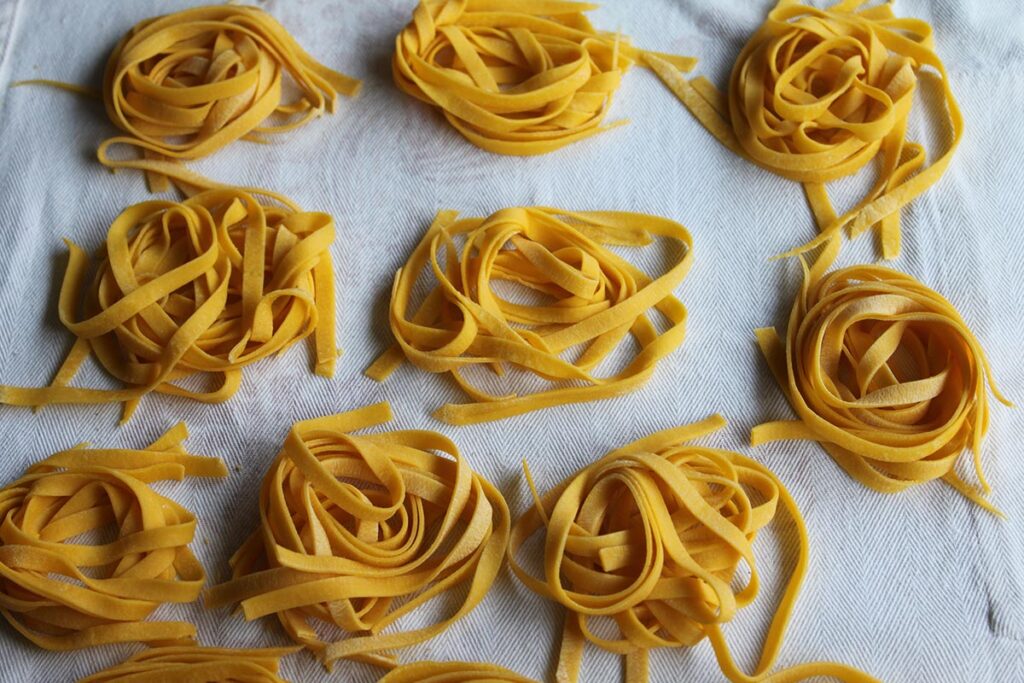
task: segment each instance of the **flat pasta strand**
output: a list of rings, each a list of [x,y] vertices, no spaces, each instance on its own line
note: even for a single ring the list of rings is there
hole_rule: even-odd
[[[336,358],[333,272],[329,248],[334,238],[334,223],[328,214],[301,211],[292,201],[282,207],[267,204],[239,188],[205,191],[182,202],[148,201],[129,207],[111,224],[95,280],[86,288],[89,259],[81,248],[67,240],[70,256],[60,295],[60,320],[77,340],[50,386],[42,388],[0,387],[0,403],[37,407],[55,403],[124,403],[122,422],[128,420],[141,398],[152,391],[211,403],[229,399],[240,385],[242,367],[283,350],[310,335],[315,337],[317,375],[332,377]],[[68,386],[90,353],[109,374],[129,387],[117,390],[85,389]],[[188,389],[175,382],[195,374],[219,378],[217,387],[208,391]],[[84,318],[77,313],[85,289]]]
[[[81,679],[78,683],[165,683],[170,680],[180,683],[289,683],[278,675],[280,659],[294,652],[299,648],[236,649],[193,646],[169,646],[153,648],[137,653],[122,663]]]
[[[632,47],[623,35],[595,31],[584,13],[598,7],[588,3],[548,0],[421,0],[413,13],[413,21],[397,36],[392,65],[394,81],[400,90],[442,111],[450,124],[471,143],[490,152],[512,155],[540,155],[628,122],[623,120],[606,126],[603,122],[624,73],[634,64],[652,56],[684,72],[693,69],[696,59],[646,52]]]
[[[163,603],[188,603],[198,598],[205,580],[204,570],[189,548],[197,522],[190,511],[150,489],[150,482],[182,479],[186,476],[224,477],[228,474],[221,459],[190,455],[181,444],[188,432],[181,422],[145,449],[90,449],[83,444],[56,453],[30,467],[23,476],[0,491],[0,613],[20,634],[46,650],[71,650],[114,643],[139,642],[153,644],[188,643],[195,637],[195,626],[181,621],[146,621],[147,617]],[[100,533],[112,527],[116,530],[116,540],[99,543],[75,542],[80,534]]]
[[[411,663],[401,666],[387,673],[378,683],[422,683],[426,681],[430,683],[537,683],[531,679],[522,676],[505,668],[492,664],[473,662],[438,662],[427,661]]]
[[[909,275],[878,266],[862,265],[837,270],[814,282],[805,266],[805,279],[792,309],[784,342],[772,327],[755,330],[765,358],[799,419],[760,424],[751,431],[752,446],[780,439],[816,440],[849,475],[872,490],[891,494],[934,479],[942,479],[982,508],[999,514],[985,496],[991,491],[981,469],[981,446],[989,424],[988,388],[1001,403],[1012,405],[996,388],[987,358],[978,340],[950,302]],[[964,482],[953,468],[961,454],[970,448],[981,490]]]
[[[688,442],[722,428],[726,421],[716,414],[700,422],[658,432],[609,453],[541,496],[526,472],[536,504],[514,523],[508,550],[509,564],[516,576],[534,592],[567,607],[557,680],[561,683],[576,683],[586,641],[626,657],[626,680],[630,683],[647,681],[647,650],[659,647],[693,647],[706,637],[711,643],[724,677],[735,683],[799,681],[821,675],[852,683],[874,682],[875,678],[845,665],[828,662],[805,664],[771,673],[807,567],[808,539],[803,519],[785,487],[768,468],[737,453],[693,445]],[[756,669],[748,675],[735,665],[721,629],[739,609],[751,603],[759,592],[759,577],[753,543],[759,531],[773,521],[780,504],[794,524],[799,539],[797,563],[770,625]],[[542,528],[544,532],[544,577],[536,578],[516,558],[522,545]],[[732,587],[740,562],[748,566],[751,577],[740,591]],[[594,620],[610,622],[618,632],[616,636],[601,636],[591,626]]]
[[[497,576],[508,539],[510,521],[507,506],[499,491],[472,470],[453,442],[436,432],[398,431],[356,436],[349,432],[387,422],[391,416],[387,402],[337,415],[296,423],[264,479],[260,494],[260,526],[231,558],[232,580],[209,590],[206,603],[212,607],[239,603],[247,620],[275,614],[292,639],[317,654],[328,669],[339,659],[353,659],[389,669],[397,664],[390,652],[437,636],[477,606]],[[380,633],[383,629],[431,599],[464,585],[467,592],[456,612],[436,623],[413,630]],[[317,622],[354,635],[336,642],[326,642],[315,629]]]
[[[203,158],[239,139],[260,142],[273,135],[299,128],[318,116],[335,111],[338,95],[356,96],[361,82],[326,67],[311,57],[273,17],[257,7],[228,4],[194,8],[146,20],[133,27],[116,46],[108,59],[103,82],[103,99],[109,119],[125,133],[102,142],[97,153],[99,161],[111,169],[129,168],[145,171],[151,192],[167,191],[170,180],[181,186],[174,168],[181,161]],[[140,150],[142,159],[114,159],[110,148],[122,145]],[[293,99],[283,102],[283,91],[290,86],[297,91]]]
[[[781,0],[740,53],[733,68],[726,97],[704,78],[686,81],[672,65],[653,57],[647,61],[690,111],[723,144],[750,161],[781,176],[803,183],[820,231],[817,237],[783,255],[798,255],[829,244],[847,228],[851,239],[872,228],[878,231],[883,259],[893,259],[900,253],[900,209],[932,186],[944,173],[963,134],[963,120],[942,61],[936,53],[931,26],[920,19],[895,17],[890,4],[862,8],[865,0],[844,0],[825,10],[809,7],[792,0]],[[926,166],[924,147],[906,139],[907,122],[922,68],[929,67],[941,76],[941,92],[952,132],[947,148],[931,165]],[[835,215],[824,186],[828,182],[855,173],[877,157],[881,159],[877,181],[864,198],[843,215]],[[839,243],[827,250],[817,270],[825,271]]]
[[[390,324],[397,343],[365,371],[369,377],[383,382],[405,358],[424,371],[450,374],[474,402],[443,405],[434,416],[450,424],[468,424],[504,418],[551,406],[609,398],[637,389],[650,378],[658,361],[679,347],[685,336],[687,309],[671,292],[684,280],[692,261],[692,237],[682,225],[664,218],[626,212],[572,212],[549,208],[507,208],[488,217],[457,219],[457,212],[442,210],[395,279],[390,303]],[[463,372],[473,365],[484,365],[502,375],[505,364],[528,371],[551,383],[576,384],[523,395],[495,395],[475,386]],[[665,273],[653,279],[609,249],[607,245],[642,246],[651,242],[654,235],[679,245],[682,253]],[[629,334],[636,340],[638,349],[624,368],[605,378],[592,372]],[[493,291],[496,281],[515,284],[544,299],[537,305],[510,302]],[[432,273],[435,287],[420,307],[410,315],[410,300],[421,271]],[[655,310],[668,321],[667,329],[659,333],[649,317]],[[562,357],[567,351],[584,349],[573,362]]]

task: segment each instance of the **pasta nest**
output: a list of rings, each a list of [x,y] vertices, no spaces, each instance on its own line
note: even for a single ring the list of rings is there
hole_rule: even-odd
[[[404,92],[443,111],[450,124],[471,143],[491,152],[514,155],[543,154],[610,128],[601,126],[624,73],[647,53],[634,49],[623,36],[595,31],[584,13],[597,5],[557,0],[536,0],[526,3],[509,0],[421,0],[414,12],[412,21],[397,37],[392,67],[395,84]],[[690,58],[660,55],[680,69],[690,70],[695,62]]]
[[[255,683],[288,683],[278,675],[279,659],[294,651],[294,648],[235,649],[189,646],[175,647],[157,647],[137,653],[124,662],[82,679],[79,683],[161,683],[168,680],[201,681],[205,683],[226,683],[240,681]]]
[[[680,345],[685,335],[687,309],[672,293],[688,273],[692,260],[692,237],[682,225],[667,219],[641,214],[609,212],[573,212],[539,207],[504,209],[486,218],[456,219],[457,212],[441,211],[394,281],[389,319],[397,344],[366,371],[370,377],[383,381],[404,358],[428,372],[449,372],[474,403],[444,405],[434,416],[449,423],[462,424],[498,419],[554,405],[608,398],[637,389],[650,377],[658,361]],[[477,386],[464,372],[472,366],[485,366],[502,375],[505,364],[531,372],[546,382],[564,385],[534,393],[497,395]],[[610,245],[638,247],[651,244],[653,235],[665,239],[673,264],[655,279],[609,249]],[[593,374],[597,366],[614,352],[629,334],[637,341],[637,349],[622,369],[606,377]],[[413,313],[411,300],[422,270],[433,283],[433,290]],[[495,290],[496,282],[517,288],[534,300],[521,303],[509,299],[516,293]],[[651,318],[656,310],[668,322],[660,333]]]
[[[878,228],[883,258],[896,258],[901,247],[899,210],[937,181],[947,167],[963,133],[963,121],[942,62],[936,53],[932,27],[920,19],[895,17],[890,3],[863,8],[864,0],[845,0],[823,10],[790,0],[781,0],[739,53],[724,97],[704,77],[687,82],[668,66],[652,58],[651,65],[709,131],[730,148],[760,166],[789,179],[804,183],[821,235],[785,255],[793,255],[821,247],[847,227],[852,238],[873,227]],[[922,69],[928,67],[940,75],[942,96],[952,131],[951,139],[943,153],[925,169],[926,152],[920,144],[907,140],[907,123]],[[871,190],[848,211],[837,217],[825,190],[825,183],[853,174],[880,155],[879,174]],[[826,269],[839,242],[821,263]]]
[[[330,69],[313,59],[273,17],[258,8],[239,5],[217,5],[190,9],[139,22],[119,41],[108,60],[104,76],[103,97],[109,119],[127,135],[109,139],[100,146],[99,157],[106,166],[147,169],[153,191],[166,190],[168,164],[112,160],[107,151],[113,145],[124,144],[141,149],[150,160],[190,160],[204,157],[239,139],[262,141],[262,137],[295,129],[326,112],[334,113],[338,94],[355,96],[361,82]],[[285,89],[294,85],[295,97],[283,102]]]
[[[87,449],[84,444],[56,453],[29,468],[23,476],[0,491],[0,612],[15,629],[38,646],[48,650],[69,650],[121,642],[169,643],[190,641],[196,634],[192,623],[144,620],[163,603],[188,603],[198,598],[206,573],[188,547],[194,536],[196,520],[190,511],[150,489],[149,483],[162,480],[181,480],[184,476],[225,477],[227,472],[219,459],[189,455],[180,444],[188,432],[181,423],[143,450],[113,449]],[[116,532],[115,540],[103,541],[103,533],[112,529]],[[75,538],[90,533],[101,538],[96,542]]]
[[[357,436],[348,432],[390,420],[389,406],[384,403],[330,417],[296,423],[264,479],[259,496],[260,526],[231,559],[233,579],[210,590],[207,600],[209,606],[240,603],[246,620],[275,614],[292,639],[316,653],[328,668],[342,657],[391,668],[397,664],[388,651],[428,640],[471,611],[481,600],[499,571],[509,532],[509,512],[500,492],[471,469],[452,441],[432,431],[399,431]],[[381,634],[381,630],[422,605],[462,585],[468,588],[460,606],[449,617],[425,627]],[[318,621],[353,635],[329,644],[314,629]]]
[[[50,403],[94,403],[123,401],[126,421],[142,396],[152,391],[216,403],[230,398],[240,385],[242,367],[284,350],[309,335],[316,335],[317,374],[332,376],[335,362],[333,273],[329,248],[335,236],[330,215],[268,205],[242,190],[223,189],[204,192],[182,202],[147,201],[128,208],[112,223],[107,236],[104,255],[91,286],[85,286],[90,261],[82,249],[68,240],[70,257],[60,295],[60,320],[78,339],[50,387],[39,389],[0,388],[0,402],[38,406]],[[117,390],[82,389],[66,386],[90,352],[110,375],[132,388]],[[222,377],[219,387],[207,391],[182,387],[174,382],[197,373]],[[77,317],[85,289],[84,319]]]
[[[647,681],[647,650],[659,647],[691,647],[708,637],[725,676],[729,681],[798,680],[815,675],[830,675],[846,681],[874,681],[870,676],[845,666],[828,662],[802,665],[770,675],[806,568],[808,539],[802,517],[784,486],[768,468],[737,453],[689,444],[693,439],[721,428],[726,422],[717,414],[703,421],[658,432],[611,452],[569,477],[541,497],[526,470],[536,505],[514,523],[508,551],[510,568],[529,589],[567,608],[558,679],[569,683],[578,680],[585,640],[626,657],[628,682]],[[753,541],[775,518],[780,505],[794,522],[799,542],[797,563],[772,622],[755,672],[747,676],[733,662],[720,628],[755,599],[761,587]],[[543,528],[543,577],[537,578],[520,563],[517,556],[524,543]],[[738,570],[742,563],[750,572],[744,584]]]
[[[940,478],[986,509],[996,511],[984,497],[990,490],[980,466],[981,445],[989,425],[988,388],[1002,403],[1010,404],[996,388],[988,361],[978,340],[949,301],[911,276],[877,266],[862,265],[836,270],[815,283],[806,280],[792,310],[784,342],[772,327],[756,330],[761,348],[799,420],[772,422],[755,427],[751,436],[753,446],[776,439],[806,439],[820,442],[833,459],[857,481],[875,490],[890,493]],[[965,449],[973,451],[974,468],[983,490],[967,485],[953,468]]]
[[[473,662],[456,662],[417,662],[404,665],[393,670],[383,677],[378,683],[418,683],[428,680],[432,683],[536,683],[536,682],[497,665]]]

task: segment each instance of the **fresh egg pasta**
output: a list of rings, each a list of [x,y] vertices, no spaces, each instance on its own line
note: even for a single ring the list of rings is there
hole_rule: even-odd
[[[878,266],[862,265],[837,270],[812,283],[807,273],[791,313],[784,341],[772,327],[756,330],[762,352],[799,419],[765,423],[752,429],[752,446],[779,439],[816,440],[851,477],[876,491],[892,493],[939,478],[988,511],[997,512],[986,497],[990,490],[981,468],[981,446],[989,425],[988,389],[1003,403],[1010,405],[995,385],[989,363],[978,340],[949,301],[909,275]],[[971,450],[981,491],[965,483],[953,468],[964,450]]]
[[[692,260],[692,237],[682,225],[664,218],[626,212],[572,212],[549,208],[507,208],[488,217],[458,219],[455,211],[441,211],[394,280],[390,308],[390,322],[397,344],[366,370],[366,375],[383,382],[405,358],[427,372],[449,373],[473,402],[443,405],[434,415],[443,421],[459,425],[500,419],[551,406],[615,397],[641,387],[651,376],[658,362],[682,344],[686,327],[687,308],[672,294],[688,273]],[[522,369],[559,386],[524,395],[491,393],[474,384],[466,370],[479,365],[501,375],[506,366]],[[677,248],[671,268],[652,278],[608,247],[613,246],[643,247],[656,236]],[[624,368],[607,377],[593,371],[631,335],[637,346]],[[516,285],[542,298],[538,303],[520,303],[502,297],[495,284]],[[434,287],[420,307],[412,309],[413,290],[421,272],[426,272]],[[669,322],[661,333],[651,320],[655,311]],[[583,349],[573,361],[566,358],[570,349]]]
[[[594,4],[554,0],[421,0],[415,9],[412,22],[397,36],[392,66],[395,84],[405,93],[441,110],[450,124],[471,143],[490,152],[513,155],[544,154],[627,122],[602,125],[624,74],[636,62],[643,64],[649,55],[685,72],[696,64],[696,59],[646,52],[632,47],[624,35],[595,31],[584,13],[597,8]]]
[[[97,150],[100,162],[112,169],[127,168],[145,171],[151,191],[165,191],[172,179],[190,193],[196,188],[206,189],[215,184],[181,167],[180,162],[205,157],[239,139],[260,142],[270,136],[298,128],[324,113],[334,113],[339,95],[356,96],[361,82],[328,68],[313,59],[273,17],[257,7],[230,4],[193,8],[146,20],[133,27],[116,46],[108,59],[103,82],[103,99],[109,119],[125,134],[105,140]],[[124,145],[142,152],[142,158],[113,158],[111,148]],[[290,88],[296,91],[293,96],[285,96]]]
[[[240,385],[243,367],[280,352],[310,335],[315,339],[317,375],[332,377],[336,358],[333,271],[329,249],[334,239],[334,222],[328,214],[301,211],[292,201],[279,207],[240,189],[207,190],[182,202],[148,201],[127,208],[111,225],[96,276],[88,285],[89,258],[81,248],[67,240],[70,255],[60,295],[60,320],[77,340],[50,386],[42,388],[0,387],[0,403],[35,407],[56,403],[123,403],[123,421],[130,417],[141,398],[152,391],[208,402],[221,402],[231,397]],[[128,387],[111,390],[78,388],[68,385],[90,354],[114,378]],[[176,382],[196,375],[217,378],[219,385],[209,390],[188,388]],[[84,316],[78,313],[84,298]]]
[[[395,431],[355,436],[352,431],[386,423],[391,417],[388,404],[382,403],[333,416],[295,423],[264,479],[259,498],[260,526],[231,558],[233,579],[208,591],[207,602],[210,607],[239,603],[246,620],[275,615],[293,640],[314,652],[329,669],[338,659],[352,659],[391,669],[397,665],[391,651],[429,640],[471,611],[487,592],[499,571],[508,538],[510,520],[507,506],[499,491],[472,469],[453,443],[439,433],[424,431]],[[428,626],[407,630],[381,631],[434,598],[460,588],[466,591],[459,607],[450,615]],[[318,632],[317,626],[352,636],[334,641]]]
[[[294,652],[296,648],[236,649],[192,646],[167,646],[152,648],[135,654],[124,662],[82,679],[78,683],[165,683],[170,680],[182,683],[287,683],[278,673],[280,658]]]
[[[188,603],[198,598],[205,580],[204,570],[188,547],[194,536],[197,521],[190,511],[154,491],[148,484],[160,480],[180,480],[186,476],[224,477],[227,473],[222,460],[188,454],[180,443],[188,435],[184,424],[178,424],[145,449],[92,449],[83,444],[56,453],[30,467],[24,475],[0,491],[0,614],[23,636],[46,650],[70,650],[115,643],[138,642],[155,644],[190,643],[196,634],[193,624],[177,621],[151,621],[146,618],[163,603]],[[117,532],[113,541],[89,543],[76,537],[113,528]]]
[[[803,183],[821,234],[786,255],[803,253],[835,241],[819,270],[825,270],[839,244],[835,239],[846,228],[852,238],[874,227],[878,230],[883,258],[895,258],[900,250],[900,209],[933,185],[945,171],[962,136],[964,124],[943,63],[936,53],[932,27],[922,20],[896,17],[890,3],[864,7],[864,0],[845,0],[822,10],[790,0],[781,0],[746,44],[734,64],[727,94],[722,94],[704,77],[687,81],[676,68],[655,56],[648,59],[653,69],[709,131],[737,154],[779,175]],[[944,152],[928,166],[923,146],[907,139],[907,124],[917,86],[926,67],[939,74],[940,90],[952,133]],[[878,178],[867,194],[848,211],[837,217],[825,188],[829,182],[855,173],[878,157]]]
[[[701,422],[661,431],[615,450],[569,477],[541,497],[526,470],[536,505],[514,523],[507,556],[513,572],[531,591],[563,605],[567,610],[557,677],[559,683],[577,682],[586,641],[625,657],[628,683],[644,683],[648,678],[648,650],[655,648],[691,647],[708,638],[725,679],[737,683],[798,681],[824,675],[851,683],[876,682],[871,676],[841,664],[826,662],[799,665],[772,673],[807,566],[809,541],[801,514],[783,484],[764,466],[737,453],[694,445],[689,442],[720,429],[726,422],[717,414]],[[799,541],[797,562],[772,620],[755,670],[750,675],[737,668],[721,628],[756,598],[760,587],[754,543],[757,534],[774,520],[780,506],[795,527]],[[543,577],[535,577],[519,561],[522,545],[539,531],[543,533]],[[744,563],[750,577],[738,588],[737,569]]]

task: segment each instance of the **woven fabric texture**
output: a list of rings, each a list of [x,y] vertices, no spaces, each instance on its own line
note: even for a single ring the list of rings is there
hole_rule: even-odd
[[[455,440],[472,464],[503,491],[515,516],[530,503],[519,465],[525,456],[544,489],[612,448],[657,430],[721,412],[730,424],[707,442],[751,454],[778,472],[806,515],[811,541],[810,567],[781,656],[782,665],[829,658],[859,666],[886,681],[1024,682],[1024,412],[995,404],[983,461],[1006,521],[997,520],[938,482],[891,497],[873,493],[850,480],[815,443],[781,443],[751,451],[746,444],[753,424],[791,415],[754,342],[753,328],[784,322],[799,281],[798,264],[768,258],[813,236],[813,223],[800,187],[741,160],[716,142],[651,73],[637,67],[625,77],[608,120],[630,118],[631,124],[538,158],[491,155],[468,144],[434,111],[399,92],[391,83],[390,60],[396,33],[411,19],[413,0],[268,0],[262,4],[320,61],[365,80],[360,97],[340,102],[340,112],[263,145],[238,143],[190,167],[220,181],[267,187],[334,216],[338,338],[345,350],[333,382],[313,375],[305,346],[246,370],[242,390],[227,404],[208,406],[164,396],[147,397],[130,423],[118,429],[119,407],[55,407],[39,412],[0,406],[0,479],[11,481],[35,460],[81,441],[110,446],[142,446],[179,419],[189,423],[191,451],[224,457],[232,474],[224,481],[188,481],[159,487],[200,518],[194,549],[214,582],[228,577],[227,558],[255,524],[258,483],[292,422],[387,399],[395,408],[395,427],[437,429]],[[614,400],[559,408],[489,424],[459,428],[434,422],[429,413],[445,401],[462,399],[450,380],[405,366],[383,385],[363,377],[362,370],[388,345],[387,304],[392,277],[439,208],[480,216],[515,204],[637,211],[670,217],[687,225],[695,236],[695,266],[677,293],[691,310],[688,337],[643,390]],[[44,88],[6,88],[12,80],[42,77],[98,86],[106,57],[121,33],[143,18],[194,4],[182,1],[0,0],[0,382],[31,386],[46,383],[72,342],[56,318],[56,298],[65,261],[65,235],[93,253],[120,209],[149,197],[140,174],[108,172],[95,161],[95,146],[115,132],[97,102]],[[1003,392],[1024,403],[1024,269],[1024,163],[1020,105],[1024,98],[1024,27],[1019,6],[1007,0],[896,0],[896,13],[930,21],[968,124],[964,141],[943,180],[904,212],[904,252],[893,264],[943,293],[957,306],[986,348]],[[774,3],[770,0],[611,0],[592,14],[596,26],[629,34],[640,47],[700,57],[698,71],[724,86],[734,56]],[[531,594],[504,570],[481,606],[439,638],[399,654],[402,662],[425,658],[486,660],[550,681],[560,631],[561,609]],[[138,645],[70,653],[41,652],[4,624],[0,628],[0,680],[24,683],[75,679],[126,658]],[[766,585],[762,596],[725,629],[740,662],[752,666],[783,579],[793,565],[793,538],[784,525],[756,541]],[[288,642],[274,618],[249,623],[227,610],[208,611],[199,604],[161,607],[156,616],[194,620],[203,644],[253,647]],[[709,644],[657,652],[651,658],[651,681],[720,681]],[[381,672],[342,662],[329,677],[310,654],[288,657],[283,674],[291,680],[375,681]],[[909,127],[912,135],[938,150],[943,133],[928,112],[938,101],[927,78]],[[616,681],[622,664],[612,655],[588,647],[583,680]],[[839,266],[876,259],[871,236],[844,247]],[[846,206],[865,185],[862,178],[832,184],[836,204]],[[664,255],[655,250],[641,265],[657,269]],[[99,371],[82,374],[82,383],[102,381]]]

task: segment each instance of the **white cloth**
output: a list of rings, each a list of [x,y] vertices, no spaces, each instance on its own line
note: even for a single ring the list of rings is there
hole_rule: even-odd
[[[208,406],[169,397],[147,397],[128,426],[117,428],[117,406],[48,408],[40,413],[0,406],[0,480],[12,480],[31,462],[79,441],[137,447],[180,419],[189,423],[192,451],[222,456],[232,469],[230,479],[162,485],[160,489],[197,513],[200,525],[193,546],[214,583],[227,577],[227,558],[256,523],[256,489],[291,422],[388,399],[399,427],[437,429],[453,438],[476,468],[503,490],[515,515],[529,505],[519,463],[526,456],[544,489],[613,447],[654,431],[721,411],[731,423],[709,442],[754,455],[786,481],[806,516],[811,542],[810,568],[780,657],[781,666],[827,658],[856,665],[887,681],[1024,682],[1024,412],[995,404],[983,461],[1006,521],[998,521],[939,482],[890,497],[872,493],[850,479],[813,443],[782,443],[751,451],[746,445],[751,425],[792,415],[753,344],[754,327],[783,323],[798,283],[798,265],[767,258],[812,236],[813,221],[798,185],[750,165],[719,145],[652,74],[638,67],[626,76],[608,120],[629,117],[631,124],[542,157],[518,158],[487,154],[464,141],[438,114],[396,90],[389,74],[395,35],[411,18],[413,0],[271,0],[264,4],[317,59],[366,81],[360,98],[341,101],[339,112],[265,146],[238,143],[191,167],[221,181],[269,187],[335,217],[339,342],[346,349],[333,382],[311,375],[305,348],[245,370],[243,388],[228,404]],[[575,209],[633,210],[671,217],[691,227],[696,244],[694,269],[678,292],[690,311],[689,336],[642,390],[619,399],[554,409],[486,425],[458,428],[436,423],[429,413],[444,401],[461,398],[447,379],[405,367],[383,385],[360,373],[390,341],[385,312],[392,276],[439,208],[483,216],[501,207],[538,204]],[[56,320],[55,301],[65,261],[65,235],[93,252],[122,207],[149,198],[139,173],[109,174],[94,159],[96,145],[114,132],[99,104],[49,89],[5,87],[12,80],[40,77],[96,85],[114,40],[138,20],[192,3],[186,1],[112,2],[0,0],[0,382],[30,386],[46,384],[72,341]],[[983,342],[1004,393],[1024,402],[1024,290],[1021,286],[1024,154],[1019,102],[1024,101],[1024,26],[1012,2],[897,0],[896,12],[930,21],[968,125],[965,139],[943,180],[904,212],[904,249],[893,264],[950,297]],[[505,571],[475,612],[438,638],[399,654],[402,659],[485,659],[549,681],[558,646],[561,609],[534,596]],[[724,3],[711,0],[619,0],[592,13],[596,26],[630,35],[638,46],[700,57],[698,71],[722,85],[735,54],[772,6],[772,0]],[[71,654],[40,651],[4,624],[0,629],[0,680],[21,682],[67,680],[120,661],[139,646],[105,647]],[[793,550],[768,533],[756,543],[767,584],[762,596],[725,629],[741,664],[750,668]],[[261,646],[288,642],[274,618],[248,623],[228,610],[208,611],[199,604],[163,606],[157,616],[195,620],[203,644]],[[652,681],[719,681],[721,677],[707,642],[688,650],[660,650],[652,655]],[[616,681],[617,658],[588,646],[584,680]],[[309,653],[288,657],[283,673],[296,682],[320,680],[325,674]],[[871,236],[844,247],[840,265],[876,259]],[[380,672],[342,661],[331,680],[373,681]],[[854,198],[855,181],[833,186],[839,203]],[[929,129],[924,107],[913,112],[912,134]]]

